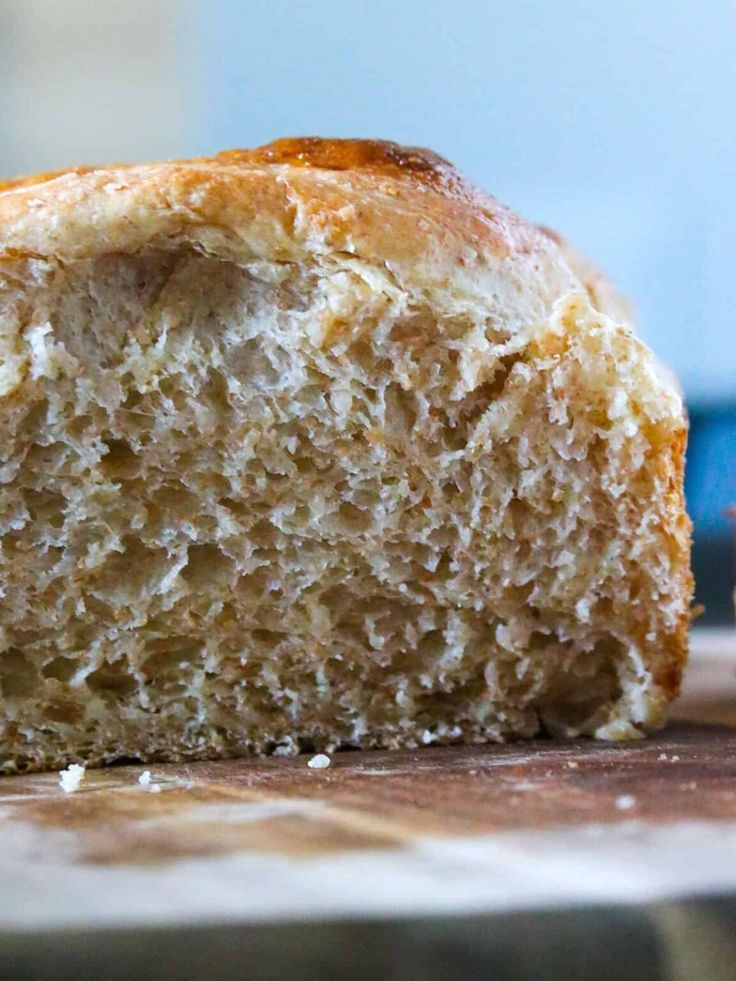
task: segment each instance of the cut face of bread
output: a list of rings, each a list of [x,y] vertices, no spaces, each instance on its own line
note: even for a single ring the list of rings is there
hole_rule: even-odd
[[[429,153],[358,141],[283,141],[269,147],[202,160],[72,172],[0,187],[0,769],[13,770],[134,758],[155,760],[511,738],[538,734],[627,737],[659,726],[680,681],[690,596],[689,529],[681,492],[685,426],[680,399],[626,323],[610,319],[554,240],[470,187],[445,163]]]

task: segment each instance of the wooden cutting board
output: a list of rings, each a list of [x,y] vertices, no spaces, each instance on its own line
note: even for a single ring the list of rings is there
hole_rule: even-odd
[[[151,766],[152,782],[148,789],[137,782],[145,766],[128,766],[90,772],[78,793],[63,794],[56,774],[0,778],[0,929],[34,930],[47,927],[273,921],[309,918],[492,911],[594,901],[642,901],[736,888],[736,632],[694,631],[690,673],[670,726],[656,737],[627,744],[537,742],[504,746],[426,749],[415,752],[337,754],[327,770],[309,770],[306,758]]]

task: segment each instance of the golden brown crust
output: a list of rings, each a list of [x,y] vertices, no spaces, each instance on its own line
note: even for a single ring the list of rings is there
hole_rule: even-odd
[[[687,441],[687,429],[685,425],[675,434],[670,445],[662,455],[663,466],[668,469],[667,478],[668,487],[665,502],[668,531],[677,550],[675,566],[675,574],[679,580],[679,590],[684,597],[692,598],[694,586],[694,579],[690,566],[690,555],[692,524],[686,510],[683,490],[685,457]],[[654,673],[654,681],[662,690],[668,700],[676,698],[679,694],[688,656],[688,639],[691,617],[688,600],[674,632],[665,641],[666,658],[660,658],[658,666]],[[659,652],[653,651],[653,658]]]
[[[196,158],[201,163],[219,163],[225,166],[284,165],[339,171],[366,171],[430,186],[447,194],[477,195],[477,190],[470,185],[449,162],[434,152],[424,148],[403,146],[390,141],[355,139],[328,139],[316,137],[281,138],[254,149],[238,148],[224,151],[211,158]],[[89,167],[76,167],[27,176],[0,182],[0,192],[15,188],[40,184],[68,174],[83,174],[101,168]],[[128,169],[134,165],[118,165]]]
[[[402,146],[390,141],[355,139],[325,139],[317,137],[282,138],[252,150],[231,150],[220,153],[216,159],[228,162],[240,162],[264,164],[283,164],[337,171],[354,170],[366,170],[428,183],[436,187],[451,189],[466,184],[450,162],[433,152],[423,148]]]
[[[75,174],[81,174],[86,173],[95,168],[87,167],[76,167],[47,172],[43,172],[33,175],[23,176],[11,179],[0,180],[0,194],[9,190],[22,188],[45,183],[59,177],[74,173]]]

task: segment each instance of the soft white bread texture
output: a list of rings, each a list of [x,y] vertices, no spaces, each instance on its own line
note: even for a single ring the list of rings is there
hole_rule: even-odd
[[[6,771],[125,759],[157,760],[526,737],[541,733],[623,738],[660,726],[684,665],[691,582],[682,472],[686,428],[680,398],[626,322],[614,292],[556,239],[474,189],[438,156],[389,144],[309,139],[189,161],[71,171],[0,185],[0,767]]]

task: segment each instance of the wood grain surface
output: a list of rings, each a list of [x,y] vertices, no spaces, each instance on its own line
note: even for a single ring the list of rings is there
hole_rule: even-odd
[[[56,774],[0,778],[0,926],[19,928],[73,924],[201,921],[405,912],[459,911],[614,898],[629,899],[736,887],[736,633],[696,631],[687,685],[667,730],[651,738],[625,744],[541,741],[503,746],[428,748],[414,752],[336,754],[327,770],[309,770],[305,758],[151,766],[151,786],[137,782],[145,767],[127,766],[89,772],[78,793],[64,794]]]

